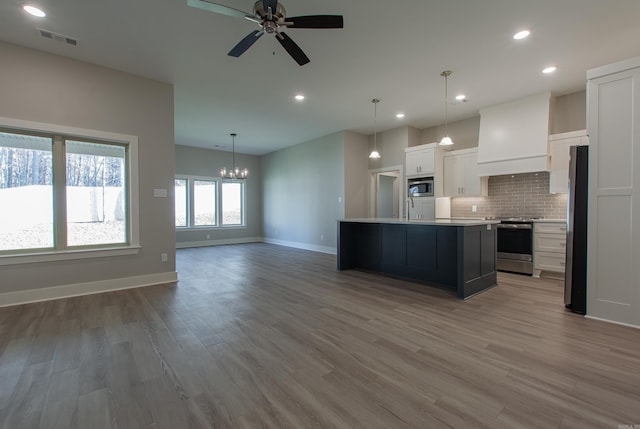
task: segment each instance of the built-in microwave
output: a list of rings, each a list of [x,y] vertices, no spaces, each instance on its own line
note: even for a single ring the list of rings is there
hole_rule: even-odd
[[[416,178],[408,179],[408,197],[430,197],[434,196],[434,181],[433,177],[423,177],[421,178]]]

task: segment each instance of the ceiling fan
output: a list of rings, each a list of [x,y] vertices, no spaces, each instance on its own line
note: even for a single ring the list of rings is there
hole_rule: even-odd
[[[253,13],[249,13],[222,5],[203,0],[188,0],[189,6],[224,15],[241,18],[257,23],[261,28],[252,32],[240,41],[228,54],[230,56],[239,57],[253,45],[264,33],[275,34],[277,40],[297,63],[301,66],[307,64],[310,60],[298,45],[286,34],[279,29],[284,28],[328,29],[337,28],[343,28],[343,17],[339,15],[315,15],[292,17],[287,17],[285,8],[276,0],[259,0],[254,3]]]

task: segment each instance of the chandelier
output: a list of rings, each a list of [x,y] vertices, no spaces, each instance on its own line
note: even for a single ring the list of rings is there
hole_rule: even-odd
[[[247,168],[241,169],[238,168],[235,163],[235,137],[238,135],[235,133],[231,133],[232,141],[232,166],[230,170],[224,167],[220,170],[220,174],[223,179],[245,179],[249,173]]]

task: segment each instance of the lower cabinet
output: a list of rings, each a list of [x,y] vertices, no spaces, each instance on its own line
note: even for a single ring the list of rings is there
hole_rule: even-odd
[[[555,276],[562,276],[565,270],[566,248],[566,224],[563,222],[534,222],[534,253],[533,257],[534,261],[534,277],[539,277],[543,271],[551,273]]]
[[[431,197],[414,197],[409,203],[409,220],[435,220],[435,198]]]

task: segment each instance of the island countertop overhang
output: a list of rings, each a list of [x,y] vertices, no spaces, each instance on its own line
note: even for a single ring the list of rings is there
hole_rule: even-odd
[[[422,225],[451,226],[459,227],[460,226],[472,226],[491,225],[500,224],[499,220],[468,219],[458,218],[453,218],[429,220],[410,220],[408,221],[404,219],[394,218],[347,218],[345,219],[340,219],[339,222],[371,223],[384,224]]]

